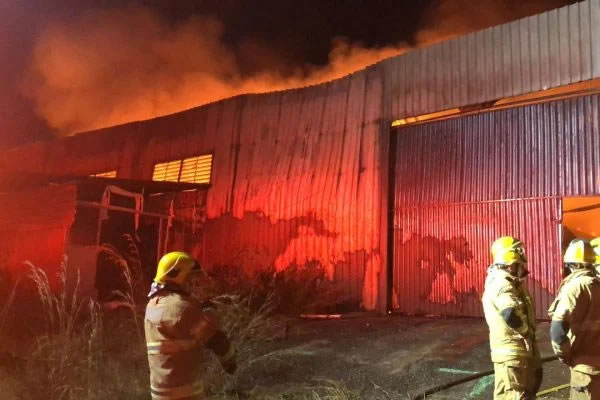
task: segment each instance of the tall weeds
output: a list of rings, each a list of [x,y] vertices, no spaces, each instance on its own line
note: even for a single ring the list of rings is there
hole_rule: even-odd
[[[251,298],[234,295],[229,295],[225,294],[212,299],[212,303],[216,305],[220,320],[223,328],[231,340],[232,345],[236,351],[236,355],[238,366],[241,369],[253,363],[259,355],[261,346],[274,339],[274,322],[272,315],[275,306],[270,298],[256,311],[252,310],[250,305],[252,301]]]
[[[33,400],[43,399],[54,400],[147,399],[149,390],[148,373],[142,322],[147,285],[142,272],[139,250],[132,239],[124,255],[113,246],[103,245],[100,249],[122,272],[122,290],[113,293],[118,300],[118,308],[110,312],[95,301],[79,296],[80,273],[70,268],[68,275],[66,262],[62,263],[58,276],[58,288],[53,291],[46,272],[27,262],[40,301],[45,323],[43,332],[36,338],[28,355],[22,378],[26,387],[22,399]],[[216,313],[237,354],[238,371],[232,377],[225,374],[214,356],[207,354],[205,376],[205,386],[210,399],[238,399],[237,389],[254,381],[253,374],[281,362],[287,363],[296,356],[293,349],[278,349],[264,345],[274,340],[277,327],[276,313],[289,310],[296,314],[300,309],[315,307],[315,291],[321,290],[334,293],[335,288],[322,279],[321,270],[297,270],[278,273],[271,271],[256,275],[252,281],[243,282],[243,278],[232,278],[227,282],[220,281],[218,276],[207,276],[208,287],[200,287],[195,295]],[[355,400],[358,396],[339,381],[321,381],[315,385],[303,385],[281,395],[267,396],[248,394],[247,399],[268,399]],[[15,292],[15,288],[0,310],[0,332]],[[291,298],[294,293],[298,299]]]
[[[251,307],[256,310],[261,307],[268,299],[273,306],[275,313],[289,315],[297,315],[308,312],[320,312],[324,313],[333,312],[339,304],[344,302],[342,290],[337,283],[329,280],[324,269],[316,264],[310,264],[302,267],[293,266],[277,272],[274,267],[251,271],[247,271],[237,266],[226,265],[215,266],[208,271],[208,277],[211,281],[208,290],[215,294],[230,293],[235,293],[252,299]]]
[[[67,285],[67,268],[66,261],[62,261],[58,275],[59,283],[61,288],[58,294],[53,293],[52,289],[47,276],[45,272],[28,261],[24,262],[30,268],[30,278],[33,280],[43,307],[44,314],[47,318],[47,334],[59,334],[67,336],[71,336],[76,322],[80,315],[83,304],[81,300],[78,296],[78,290],[80,282],[80,273],[77,269],[77,277],[71,293]]]
[[[73,286],[68,285],[66,261],[62,263],[58,276],[60,288],[57,294],[53,292],[46,273],[27,261],[30,271],[30,276],[36,287],[46,321],[46,328],[43,334],[37,337],[28,362],[27,377],[30,381],[35,382],[38,388],[44,387],[44,398],[52,400],[68,400],[86,398],[91,398],[97,383],[94,378],[99,368],[101,353],[102,324],[99,305],[91,299],[83,299],[78,296],[80,277],[78,270],[76,281]]]
[[[119,268],[122,272],[122,279],[126,282],[125,290],[113,290],[113,294],[119,300],[119,306],[127,308],[130,312],[139,339],[142,339],[143,335],[142,328],[143,308],[145,304],[146,293],[148,289],[149,285],[143,274],[140,252],[131,235],[126,234],[122,236],[127,241],[128,247],[126,254],[121,254],[114,245],[106,244],[100,245],[99,252],[103,253],[107,259]]]
[[[253,310],[250,305],[251,299],[238,295],[232,295],[224,294],[213,298],[210,302],[221,323],[221,327],[230,340],[232,346],[236,352],[236,361],[238,365],[238,372],[232,377],[225,374],[214,357],[207,355],[207,359],[210,360],[205,369],[205,386],[208,394],[221,398],[236,386],[236,377],[245,372],[246,368],[259,360],[263,355],[262,346],[273,339],[273,321],[272,317],[273,305],[270,301],[265,302],[258,310]]]

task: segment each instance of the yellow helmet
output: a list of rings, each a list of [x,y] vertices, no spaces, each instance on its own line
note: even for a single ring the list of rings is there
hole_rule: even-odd
[[[596,256],[592,248],[591,244],[587,241],[580,239],[575,239],[570,242],[568,247],[565,252],[563,259],[564,263],[575,264],[594,264]]]
[[[189,254],[184,252],[170,252],[161,258],[158,264],[156,275],[153,281],[160,284],[172,283],[181,286],[185,283],[192,269],[199,268],[197,261]]]
[[[591,245],[595,254],[595,265],[600,265],[600,237],[598,237],[590,241],[590,245]]]
[[[523,264],[527,262],[524,252],[523,245],[521,241],[511,236],[504,236],[495,240],[491,247],[491,251],[493,259],[493,264],[500,265],[510,265],[519,263]]]

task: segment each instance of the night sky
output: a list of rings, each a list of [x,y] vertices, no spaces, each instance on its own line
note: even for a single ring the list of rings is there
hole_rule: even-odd
[[[273,72],[283,77],[306,72],[311,68],[329,64],[333,40],[342,37],[348,42],[368,49],[400,44],[410,47],[504,22],[574,2],[566,0],[489,0],[485,1],[459,0],[258,0],[251,1],[239,0],[178,0],[174,1],[150,0],[136,2],[119,0],[3,0],[0,4],[0,146],[7,147],[50,138],[60,133],[56,121],[50,123],[39,107],[39,100],[27,94],[27,77],[33,61],[33,50],[50,24],[57,26],[71,26],[70,35],[86,34],[85,23],[81,23],[82,15],[94,19],[97,12],[127,10],[133,6],[148,10],[165,24],[176,26],[190,20],[194,16],[214,18],[222,23],[222,31],[218,37],[219,45],[231,54],[234,73],[245,79],[266,72]],[[127,65],[115,69],[115,75],[122,75],[123,68],[136,68]],[[61,96],[68,96],[70,87],[61,87]],[[51,107],[60,108],[62,104],[54,102]],[[52,92],[48,92],[43,95],[52,97]],[[76,131],[80,125],[72,125]]]

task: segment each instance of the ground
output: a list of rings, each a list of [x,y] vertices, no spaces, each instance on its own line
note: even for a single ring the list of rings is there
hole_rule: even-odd
[[[351,389],[360,392],[360,398],[369,399],[382,398],[407,399],[431,387],[464,377],[468,374],[491,369],[487,326],[483,320],[472,318],[448,319],[390,316],[318,321],[294,320],[288,322],[287,338],[273,343],[272,354],[278,354],[278,363],[269,362],[262,366],[257,362],[250,381],[238,383],[240,387],[254,388],[253,393],[274,393],[293,388],[326,381],[342,381]],[[457,399],[492,399],[493,376],[463,384],[439,393],[431,398]],[[545,374],[542,390],[568,382],[568,369],[557,361],[545,363]],[[538,329],[542,357],[553,355],[549,340],[549,323],[540,323]],[[568,390],[562,390],[547,398],[568,398]]]
[[[297,400],[322,399],[327,400],[364,399],[371,400],[410,399],[426,389],[493,368],[489,357],[488,330],[484,320],[477,318],[434,318],[399,316],[378,317],[361,315],[347,315],[339,320],[278,319],[277,338],[271,342],[261,345],[254,355],[252,363],[242,366],[229,386],[228,395],[217,398],[231,400]],[[147,363],[142,339],[137,339],[131,326],[123,328],[107,323],[105,330],[106,336],[100,369],[91,371],[97,375],[95,396],[79,396],[78,388],[70,398],[90,400],[112,398],[135,400],[149,400]],[[59,396],[22,395],[23,386],[40,387],[39,375],[29,373],[24,375],[25,369],[35,372],[37,361],[15,369],[8,363],[3,364],[0,356],[0,398],[10,400],[64,399]],[[456,386],[428,397],[432,399],[492,399],[493,375]],[[545,364],[545,374],[542,390],[568,382],[568,369],[557,361]],[[549,339],[549,323],[543,322],[538,324],[538,335],[542,357],[552,355]],[[568,399],[568,390],[562,390],[545,399]],[[19,341],[5,342],[6,349],[16,351]],[[83,357],[84,370],[87,362],[83,355],[74,357],[70,365],[78,366],[79,359]],[[118,319],[127,322],[127,311]],[[36,373],[45,374],[49,369],[42,368]],[[104,391],[98,389],[98,383],[104,386]]]

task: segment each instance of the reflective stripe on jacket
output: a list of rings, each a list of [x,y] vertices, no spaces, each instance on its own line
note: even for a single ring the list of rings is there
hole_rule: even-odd
[[[218,322],[212,313],[203,309],[189,297],[178,293],[162,291],[151,297],[146,309],[145,324],[145,331],[150,372],[151,393],[154,400],[172,400],[188,398],[201,398],[203,391],[201,376],[202,347],[219,329]]]
[[[533,304],[527,289],[518,278],[514,277],[507,272],[493,266],[488,269],[488,273],[485,284],[485,288],[482,300],[485,318],[490,330],[490,345],[492,362],[497,363],[514,360],[539,358],[535,335],[536,324]],[[513,308],[523,325],[516,329],[510,328],[500,313],[507,308]]]
[[[548,313],[553,321],[564,321],[569,329],[567,333],[568,340],[561,344],[551,342],[556,355],[570,359],[574,370],[589,374],[600,374],[600,281],[593,270],[589,268],[575,271],[565,278],[561,284],[556,298],[550,307]]]

